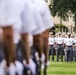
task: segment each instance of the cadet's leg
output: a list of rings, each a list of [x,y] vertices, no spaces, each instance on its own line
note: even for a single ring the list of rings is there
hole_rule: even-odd
[[[53,46],[53,58],[52,58],[54,62],[54,55],[55,51]]]
[[[56,59],[58,63],[59,60],[59,47],[57,46],[56,55]]]
[[[76,61],[76,50],[74,51],[75,55],[74,54],[75,57],[75,63]]]
[[[50,60],[51,50],[51,46],[49,46],[49,62]]]
[[[61,47],[60,50],[60,57],[62,63],[63,61],[63,47]]]
[[[52,61],[54,61],[54,47],[52,45],[51,49]]]
[[[69,60],[69,47],[66,47],[66,62],[70,61]]]
[[[43,34],[43,51],[45,55],[45,63],[49,62],[48,61],[48,58],[49,54],[48,56],[49,52],[49,51],[48,47],[49,49],[48,42],[48,30],[46,30]]]
[[[76,47],[75,47],[73,52],[74,52],[73,56],[74,54],[74,59],[76,63]]]
[[[0,64],[1,62],[4,58],[3,48],[0,48]]]
[[[42,57],[43,49],[43,45],[42,34],[37,34],[39,35],[34,35],[33,38],[33,44],[39,55],[39,60],[37,66],[38,64],[38,69],[37,67],[38,71],[37,69],[37,75],[41,75],[41,62],[45,61],[44,60]]]
[[[16,69],[14,62],[15,64],[15,48],[13,36],[13,31],[12,26],[7,26],[9,27],[5,27],[1,28],[3,29],[3,47],[5,58],[6,61],[2,61],[1,66],[2,70],[3,68],[4,73],[8,74],[9,73],[11,75],[15,75],[16,71],[15,67]],[[6,73],[5,71],[6,68]],[[4,63],[5,63],[5,64],[4,65]]]
[[[14,41],[13,36],[13,30],[11,26],[9,27],[5,27],[1,28],[3,29],[3,46],[4,50],[3,48],[6,60],[7,64],[6,62],[7,67],[9,67],[11,62],[14,62],[15,60],[15,47],[13,41]]]
[[[48,34],[49,34],[47,29],[44,33],[43,31],[43,51],[45,55],[45,64],[44,71],[44,75],[48,74],[47,73],[46,71],[47,69],[48,64],[49,66],[48,61],[48,57],[49,55],[48,56],[49,52],[48,39]]]
[[[39,58],[43,57],[42,56],[43,50],[43,45],[42,34],[38,34],[40,35],[34,35],[33,38],[33,43],[35,48],[39,54]]]
[[[70,48],[70,62],[74,61],[73,60],[73,48]]]
[[[67,59],[67,48],[65,48],[65,62]]]
[[[0,27],[0,64],[1,62],[4,58],[3,47],[3,38],[2,33],[2,29]]]
[[[30,56],[31,56],[30,53],[30,48],[29,43],[28,39],[29,41],[28,36],[30,34],[26,33],[22,33],[22,41],[21,39],[22,45],[24,56],[24,58],[23,63],[25,67],[29,68],[32,72],[34,75],[36,72],[36,66],[34,62],[33,61]],[[32,65],[32,66],[31,67],[31,65]]]
[[[70,55],[70,51],[68,49],[67,54],[67,63],[69,61]]]
[[[24,33],[26,34],[22,34],[21,38],[22,37],[21,41],[22,43],[22,47],[23,49],[22,48],[24,55],[24,57],[26,60],[27,65],[29,63],[30,55],[30,49],[28,41],[28,33]]]
[[[1,62],[4,58],[3,47],[3,38],[2,33],[2,29],[0,29],[0,64]]]

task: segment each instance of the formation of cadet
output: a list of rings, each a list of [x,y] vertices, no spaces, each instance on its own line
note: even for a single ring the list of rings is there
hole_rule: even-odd
[[[44,63],[45,67],[44,69],[45,73],[43,74],[46,74],[46,69],[48,65],[48,50],[49,52],[48,45],[48,29],[53,27],[54,26],[49,9],[47,3],[46,4],[45,0],[0,0],[0,27],[2,32],[3,40],[2,38],[3,47],[1,47],[0,53],[0,60],[1,58],[0,67],[0,75],[31,75],[40,75],[41,73],[41,64]],[[4,54],[1,53],[3,51]],[[31,53],[32,51],[32,55],[31,57]],[[31,50],[33,49],[34,51]],[[29,40],[30,38],[31,40]],[[31,43],[29,42],[31,41]]]
[[[72,62],[74,60],[76,63],[76,37],[74,35],[76,34],[72,34],[68,32],[66,35],[66,33],[62,33],[60,32],[56,33],[56,36],[53,36],[53,34],[51,31],[49,34],[49,40],[48,38],[49,44],[49,60],[50,58],[50,53],[52,56],[52,61],[54,61],[55,60],[54,55],[56,54],[56,61],[58,62],[60,59],[62,63],[63,61],[64,60],[67,62]],[[63,59],[63,55],[65,58],[66,59]]]

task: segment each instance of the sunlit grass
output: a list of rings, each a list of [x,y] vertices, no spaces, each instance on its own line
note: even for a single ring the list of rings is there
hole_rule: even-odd
[[[76,75],[76,62],[64,62],[66,61],[62,62],[58,61],[60,62],[53,61],[55,62],[50,61],[50,65],[47,70],[47,75]],[[41,74],[43,75],[43,73]]]

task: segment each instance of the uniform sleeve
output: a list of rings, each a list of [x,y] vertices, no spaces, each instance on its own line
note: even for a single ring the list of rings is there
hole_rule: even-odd
[[[2,6],[3,9],[2,10],[0,9],[3,13],[1,13],[2,17],[1,15],[0,22],[0,27],[8,26],[14,24],[16,22],[15,11],[14,10],[15,8],[13,0],[7,0],[7,2],[5,2],[4,6]]]
[[[26,28],[26,32],[29,32],[33,30],[36,29],[36,23],[35,23],[35,19],[33,14],[35,14],[33,13],[32,9],[29,4],[29,6],[27,2],[25,6],[22,14],[22,24],[24,26],[24,28],[22,27],[23,30],[24,30],[24,28]],[[24,31],[23,32],[24,32]]]
[[[42,8],[41,13],[42,17],[45,25],[46,25],[47,29],[51,28],[55,25],[54,24],[52,20],[52,18],[48,5],[45,3],[44,2]]]

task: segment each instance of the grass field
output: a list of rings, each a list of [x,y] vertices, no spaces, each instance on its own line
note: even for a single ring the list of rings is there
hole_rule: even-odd
[[[59,62],[53,61],[55,62],[50,61],[50,65],[47,70],[47,75],[76,75],[76,62]],[[43,75],[43,74],[42,73],[42,75]]]

